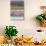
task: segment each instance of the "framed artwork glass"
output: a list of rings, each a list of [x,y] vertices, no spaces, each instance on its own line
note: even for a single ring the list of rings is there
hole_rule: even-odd
[[[11,0],[11,16],[10,14],[11,20],[24,20],[24,0]]]

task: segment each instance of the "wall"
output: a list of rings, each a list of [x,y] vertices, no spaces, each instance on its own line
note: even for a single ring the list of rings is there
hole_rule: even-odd
[[[10,0],[0,0],[0,33],[3,34],[4,34],[4,29],[6,25],[15,25],[17,27],[18,31],[19,31],[18,36],[21,36],[23,34],[25,36],[31,36],[31,34],[35,33],[36,31],[36,29],[42,29],[46,30],[45,28],[39,27],[39,26],[35,18],[36,15],[41,13],[41,12],[39,7],[43,5],[46,5],[46,0],[25,0],[25,20],[23,21],[11,21],[10,18]],[[32,32],[33,32],[34,33],[32,33]]]

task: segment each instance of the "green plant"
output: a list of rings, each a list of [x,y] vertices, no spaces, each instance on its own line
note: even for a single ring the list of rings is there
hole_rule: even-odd
[[[36,16],[36,19],[40,21],[44,21],[42,20],[46,19],[46,14],[43,14]]]
[[[18,32],[15,26],[6,26],[5,32],[6,36],[8,36],[10,39],[12,36],[16,36]]]

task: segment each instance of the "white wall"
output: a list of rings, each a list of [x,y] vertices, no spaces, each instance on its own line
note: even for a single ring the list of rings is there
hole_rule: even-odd
[[[0,32],[1,34],[4,33],[4,29],[6,25],[15,25],[17,28],[19,32],[18,34],[20,37],[22,33],[24,36],[31,36],[31,32],[36,32],[36,29],[39,29],[40,28],[41,29],[42,27],[39,27],[38,23],[36,22],[35,17],[36,15],[41,13],[40,8],[39,8],[41,5],[46,5],[46,0],[25,0],[25,20],[24,21],[12,21],[10,20],[10,0],[0,0]],[[43,28],[44,29],[44,28]],[[46,29],[45,29],[46,30]],[[2,32],[2,33],[1,32]]]

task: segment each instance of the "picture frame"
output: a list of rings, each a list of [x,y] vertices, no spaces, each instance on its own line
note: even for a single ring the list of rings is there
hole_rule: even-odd
[[[13,20],[24,20],[24,0],[11,0],[11,16],[10,14],[11,20],[15,21]]]

